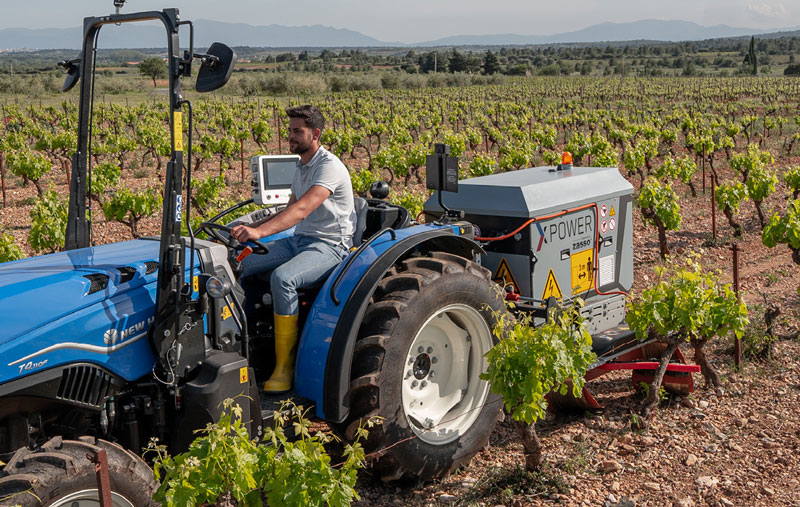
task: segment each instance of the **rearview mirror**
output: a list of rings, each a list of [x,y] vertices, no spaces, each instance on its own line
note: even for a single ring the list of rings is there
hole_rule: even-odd
[[[61,89],[62,92],[67,92],[73,88],[80,78],[80,59],[76,59],[74,60],[65,61],[58,63],[67,69],[67,75]]]
[[[206,55],[202,55],[203,61],[200,68],[195,88],[197,92],[209,92],[220,88],[227,83],[231,75],[236,55],[234,51],[226,45],[221,43],[215,42],[210,46]]]

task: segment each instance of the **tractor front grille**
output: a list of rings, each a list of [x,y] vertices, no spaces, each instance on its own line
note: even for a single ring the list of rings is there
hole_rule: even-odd
[[[115,394],[117,390],[112,376],[97,367],[90,365],[79,365],[64,369],[56,398],[86,406],[101,408],[106,398]]]

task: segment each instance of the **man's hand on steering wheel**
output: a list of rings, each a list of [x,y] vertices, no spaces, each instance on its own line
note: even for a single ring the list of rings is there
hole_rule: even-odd
[[[260,238],[255,229],[246,225],[237,225],[231,229],[230,235],[239,241],[243,243],[247,241],[256,241]]]
[[[222,225],[211,222],[205,222],[200,225],[198,229],[204,232],[229,248],[243,252],[235,259],[239,262],[250,253],[254,253],[263,255],[269,252],[268,248],[260,242],[253,240],[248,240],[240,241],[234,234],[235,229],[243,227],[252,231],[251,228],[244,226],[237,226],[232,229]],[[220,231],[226,233],[224,236]]]

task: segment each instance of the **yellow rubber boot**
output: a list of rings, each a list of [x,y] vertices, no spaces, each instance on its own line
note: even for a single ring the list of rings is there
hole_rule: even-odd
[[[274,314],[276,366],[270,378],[263,386],[264,391],[270,393],[282,393],[290,390],[292,386],[295,364],[298,336],[298,315],[290,315],[286,316]]]

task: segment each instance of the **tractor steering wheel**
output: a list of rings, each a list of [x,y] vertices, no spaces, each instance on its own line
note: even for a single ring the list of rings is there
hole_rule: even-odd
[[[259,242],[249,241],[242,243],[235,239],[231,234],[232,228],[212,222],[203,222],[198,228],[198,230],[204,232],[229,248],[238,251],[244,250],[247,247],[251,248],[253,253],[262,255],[266,254],[270,251],[266,246]],[[222,235],[219,231],[227,233],[227,235]]]

